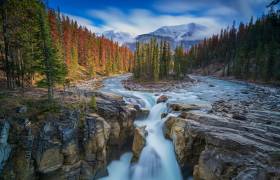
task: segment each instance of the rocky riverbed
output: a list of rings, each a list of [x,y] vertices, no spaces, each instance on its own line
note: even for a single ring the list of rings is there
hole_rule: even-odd
[[[114,160],[118,160],[123,153],[130,151],[132,159],[127,161],[124,167],[131,169],[136,164],[138,169],[149,161],[152,166],[151,173],[161,171],[160,160],[165,154],[159,155],[157,151],[163,149],[155,144],[146,147],[147,143],[154,143],[153,138],[160,135],[162,126],[164,136],[171,141],[175,152],[171,148],[167,151],[177,157],[169,163],[178,161],[183,179],[187,179],[191,177],[195,179],[261,179],[280,179],[280,89],[250,84],[223,81],[207,77],[191,76],[192,80],[181,83],[164,83],[154,86],[145,86],[125,81],[130,76],[116,77],[107,80],[104,87],[98,91],[90,85],[95,82],[85,82],[85,87],[81,84],[65,92],[61,100],[61,105],[59,111],[54,113],[29,113],[34,110],[23,104],[10,109],[10,116],[1,116],[0,125],[0,161],[1,179],[97,179],[108,175],[106,168]],[[90,100],[94,95],[96,103],[96,108],[89,108]],[[170,148],[167,140],[160,139],[165,148]],[[141,125],[148,116],[149,122],[146,127]],[[70,101],[77,106],[67,106]],[[153,117],[159,118],[159,121],[153,122]],[[125,155],[122,159],[126,159],[130,156]],[[181,179],[176,171],[176,178]],[[155,136],[155,131],[160,134]],[[150,110],[154,107],[152,114]],[[162,112],[159,117],[158,112]]]
[[[240,82],[230,82],[198,77],[194,77],[196,83],[189,83],[181,87],[177,87],[173,84],[162,92],[163,95],[157,97],[159,102],[167,101],[166,98],[169,98],[168,109],[169,114],[174,114],[164,119],[165,123],[164,128],[165,136],[173,142],[177,159],[180,165],[184,179],[192,175],[194,179],[205,179],[209,180],[222,179],[280,179],[280,91],[276,88]],[[127,87],[141,91],[144,87],[145,91],[155,92],[154,86],[146,86],[140,85],[130,85]],[[137,134],[136,142],[136,157],[144,140],[142,131]],[[163,114],[162,118],[168,115]],[[198,97],[198,99],[192,97],[194,96]]]
[[[173,142],[178,160],[182,168],[182,172],[193,172],[194,179],[230,179],[234,178],[239,179],[280,179],[280,132],[279,121],[280,113],[275,119],[265,120],[261,122],[259,119],[255,119],[245,115],[236,115],[234,110],[232,115],[229,109],[226,114],[223,108],[216,108],[216,104],[209,112],[182,110],[178,117],[169,117],[165,123],[165,135]],[[171,105],[170,111],[174,111]],[[220,115],[222,109],[223,116]],[[228,105],[223,107],[228,108]]]
[[[192,85],[197,82],[195,79],[193,79],[188,76],[181,80],[171,80],[173,79],[167,80],[163,80],[156,82],[146,81],[148,82],[134,80],[133,77],[131,77],[122,81],[123,86],[127,89],[129,90],[138,91],[158,92],[163,92],[170,91],[175,88],[183,88],[188,87]]]

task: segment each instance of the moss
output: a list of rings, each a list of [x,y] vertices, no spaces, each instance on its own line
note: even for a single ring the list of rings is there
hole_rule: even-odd
[[[94,111],[98,110],[97,109],[96,97],[94,96],[92,96],[89,103],[89,107]]]
[[[17,95],[11,94],[8,93],[3,95],[3,93],[1,93],[0,98],[1,98],[0,103],[0,117],[4,118],[8,117],[13,118],[28,118],[32,121],[37,121],[39,116],[44,116],[49,113],[54,114],[59,114],[62,107],[61,103],[56,101],[49,102],[47,99],[43,98],[39,99]],[[21,106],[25,106],[27,107],[27,111],[23,113],[16,113],[16,108],[21,107]]]

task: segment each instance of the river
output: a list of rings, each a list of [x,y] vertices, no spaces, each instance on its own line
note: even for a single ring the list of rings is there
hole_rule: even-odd
[[[129,103],[137,104],[143,108],[149,109],[150,113],[146,119],[137,120],[134,126],[141,127],[145,126],[148,133],[146,137],[146,144],[140,155],[140,157],[137,163],[131,164],[132,153],[130,152],[123,154],[120,158],[120,160],[111,162],[107,169],[109,174],[108,177],[101,178],[104,180],[179,180],[183,179],[176,158],[172,142],[166,139],[163,134],[163,128],[164,119],[161,119],[161,114],[167,112],[167,103],[174,102],[179,102],[191,104],[196,104],[203,107],[202,111],[206,111],[210,110],[213,103],[219,100],[222,100],[230,102],[250,101],[254,101],[254,106],[255,112],[262,112],[268,110],[270,115],[280,119],[279,108],[279,98],[280,98],[278,89],[259,86],[246,83],[234,82],[226,81],[208,77],[190,76],[198,82],[188,87],[174,87],[172,91],[161,93],[156,93],[133,91],[126,90],[120,82],[130,76],[126,75],[107,79],[104,82],[104,88],[100,89],[103,91],[114,93],[124,96],[124,99]],[[169,97],[168,101],[165,103],[156,103],[158,96],[163,94]],[[172,117],[172,114],[167,115]]]

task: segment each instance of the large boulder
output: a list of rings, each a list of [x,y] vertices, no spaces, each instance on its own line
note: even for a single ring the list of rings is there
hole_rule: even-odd
[[[164,131],[167,138],[171,139],[174,145],[177,158],[183,173],[189,170],[193,173],[194,179],[210,179],[208,180],[220,179],[276,179],[280,177],[280,163],[276,163],[275,159],[279,159],[280,145],[279,141],[274,141],[280,138],[280,131],[276,132],[269,125],[264,124],[260,125],[247,122],[243,119],[239,120],[229,117],[223,117],[201,111],[184,111],[184,113],[178,117],[169,117],[165,122]],[[172,110],[177,111],[185,108],[180,108],[176,105]],[[190,174],[184,174],[186,179]]]
[[[162,95],[157,98],[157,103],[160,103],[165,102],[169,99],[168,98],[166,95]]]
[[[132,161],[134,162],[138,160],[140,156],[140,154],[146,143],[146,137],[148,132],[144,129],[146,128],[145,126],[143,127],[135,128],[134,135],[133,145],[132,147],[133,157]]]
[[[168,103],[168,108],[172,111],[187,111],[196,110],[200,110],[201,108],[200,106],[193,104],[186,104],[174,103],[170,103],[169,105]]]

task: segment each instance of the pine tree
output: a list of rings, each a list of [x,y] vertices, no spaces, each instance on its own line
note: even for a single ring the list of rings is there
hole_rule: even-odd
[[[64,65],[59,60],[56,55],[57,55],[55,50],[52,46],[52,44],[50,32],[50,28],[48,22],[44,6],[43,4],[41,9],[40,7],[39,14],[39,18],[41,37],[41,46],[43,51],[42,55],[41,64],[41,71],[44,75],[44,79],[41,82],[41,84],[45,84],[48,88],[48,98],[51,102],[52,99],[54,94],[53,89],[56,83],[63,83],[64,79],[66,75],[66,70]]]

